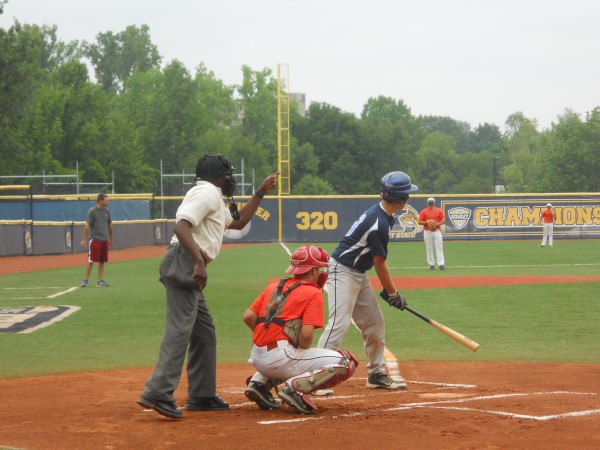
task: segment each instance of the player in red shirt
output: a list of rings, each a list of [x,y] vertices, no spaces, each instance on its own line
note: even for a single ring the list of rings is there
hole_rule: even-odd
[[[299,413],[312,414],[317,410],[316,405],[305,395],[317,390],[332,387],[351,377],[358,363],[355,357],[349,352],[342,350],[337,351],[323,348],[311,348],[315,329],[322,328],[324,323],[324,300],[322,289],[327,279],[327,272],[321,271],[328,266],[329,255],[322,248],[306,245],[293,252],[291,263],[286,272],[295,276],[269,285],[244,313],[243,320],[253,332],[253,345],[250,361],[258,371],[248,380],[245,395],[263,410],[280,408],[280,403],[275,400],[270,391],[271,387],[285,381],[285,386],[277,392],[279,398]]]
[[[440,226],[445,223],[445,216],[443,210],[435,206],[435,199],[431,197],[427,199],[428,206],[419,213],[419,224],[424,225],[424,240],[426,248],[427,261],[431,270],[435,270],[435,258],[437,259],[438,266],[440,270],[445,270],[445,262],[443,248],[443,238],[440,230]],[[437,224],[435,229],[431,231],[428,221],[433,219]],[[434,249],[435,251],[435,256],[434,258]]]
[[[543,223],[543,238],[540,247],[544,248],[548,241],[549,247],[553,247],[553,232],[554,222],[556,219],[556,215],[554,211],[551,203],[547,203],[547,208],[540,213],[540,223]]]

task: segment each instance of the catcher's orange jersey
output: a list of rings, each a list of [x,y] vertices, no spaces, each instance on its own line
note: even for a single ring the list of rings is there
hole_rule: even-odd
[[[287,322],[287,321],[300,318],[303,325],[312,325],[316,328],[322,328],[324,323],[324,299],[323,294],[316,284],[305,281],[291,292],[285,300],[282,311],[275,316]],[[262,347],[279,340],[289,340],[283,331],[283,327],[272,322],[267,329],[264,323],[258,323],[254,329],[253,334],[253,341],[256,346]],[[279,283],[273,283],[266,287],[262,293],[252,304],[249,309],[260,317],[266,316],[269,303],[277,289]],[[288,288],[299,280],[291,277],[284,285],[282,292],[285,293]]]
[[[436,207],[432,208],[427,207],[420,212],[419,217],[419,221],[423,221],[434,220],[439,223],[446,218],[441,208]],[[428,224],[424,224],[424,229],[429,230]]]

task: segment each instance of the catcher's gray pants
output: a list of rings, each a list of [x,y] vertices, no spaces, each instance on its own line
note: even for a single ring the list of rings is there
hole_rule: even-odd
[[[552,222],[544,222],[543,225],[543,237],[541,245],[545,246],[548,240],[549,245],[553,247],[553,231],[554,223]]]
[[[187,373],[188,383],[188,397],[213,397],[216,392],[216,336],[212,318],[206,306],[204,296],[201,291],[182,289],[166,280],[165,284],[167,313],[165,333],[161,343],[158,359],[153,373],[147,382],[142,395],[147,398],[165,401],[174,401],[173,394],[179,383],[187,349],[188,353]]]
[[[424,240],[426,248],[427,261],[430,266],[435,266],[435,258],[436,256],[437,260],[438,266],[441,266],[445,264],[443,248],[443,240],[441,231],[438,229],[434,231],[424,230]],[[435,251],[435,257],[434,256],[434,249]]]
[[[362,333],[364,346],[368,360],[367,370],[368,374],[381,373],[385,372],[384,348],[385,324],[383,315],[370,282],[366,274],[358,272],[337,262],[332,258],[329,263],[329,277],[327,283],[329,320],[318,342],[318,347],[336,350],[341,348],[342,340],[353,320]]]

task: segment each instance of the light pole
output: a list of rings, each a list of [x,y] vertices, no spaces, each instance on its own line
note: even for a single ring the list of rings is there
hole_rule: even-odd
[[[496,160],[500,158],[498,156],[494,156],[493,159],[493,193],[496,194]]]

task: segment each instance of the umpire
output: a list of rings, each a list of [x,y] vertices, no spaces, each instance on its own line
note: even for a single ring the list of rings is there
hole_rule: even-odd
[[[206,266],[218,256],[225,229],[241,230],[249,223],[264,196],[276,187],[278,172],[266,177],[252,197],[239,211],[232,197],[235,188],[234,165],[224,157],[206,155],[198,160],[196,167],[197,185],[188,191],[177,211],[173,237],[170,246],[160,261],[160,280],[166,288],[166,328],[160,347],[157,363],[137,403],[143,407],[152,409],[164,416],[179,420],[184,416],[177,406],[173,394],[179,383],[187,350],[188,358],[187,364],[188,394],[185,410],[193,411],[228,410],[230,405],[216,395],[216,338],[214,325],[203,295],[207,282]],[[229,210],[223,200],[223,196],[228,198]]]

